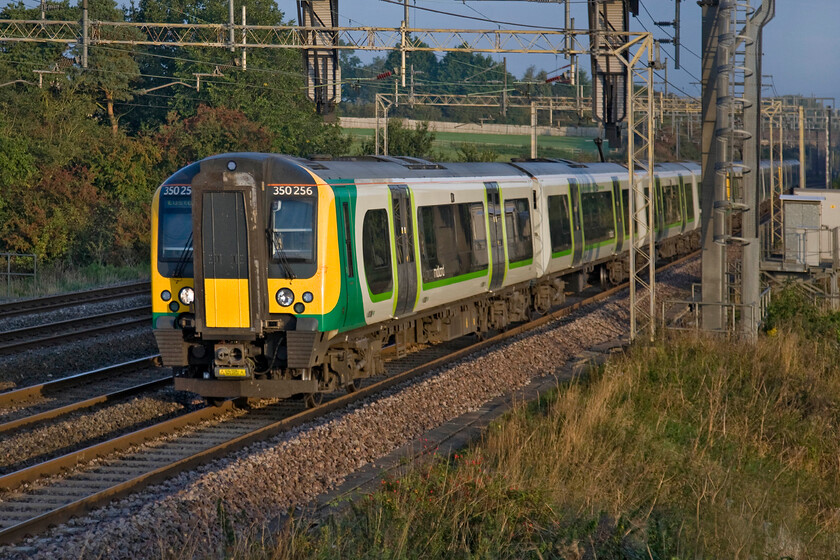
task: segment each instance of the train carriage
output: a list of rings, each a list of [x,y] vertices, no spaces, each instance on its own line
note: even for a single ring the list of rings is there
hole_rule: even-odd
[[[378,156],[324,160],[249,153],[216,155],[186,167],[167,180],[155,194],[152,243],[155,331],[164,363],[176,369],[176,388],[194,391],[212,400],[233,397],[283,397],[305,393],[313,404],[321,393],[345,387],[352,391],[359,379],[382,372],[382,349],[391,346],[399,353],[411,344],[444,341],[466,334],[500,329],[561,303],[567,289],[580,289],[594,277],[610,284],[626,279],[629,241],[627,170],[617,164],[582,164],[561,160],[533,160],[504,163],[434,163],[419,159]],[[657,166],[656,198],[659,209],[654,226],[660,247],[675,254],[697,246],[699,221],[698,170],[694,164]],[[645,220],[636,235],[646,235]]]

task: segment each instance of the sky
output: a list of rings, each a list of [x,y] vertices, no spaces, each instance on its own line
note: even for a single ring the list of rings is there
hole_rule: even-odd
[[[793,94],[840,99],[840,0],[776,0],[776,17],[765,27],[763,75],[773,75],[764,79],[765,88],[764,95]],[[409,0],[412,6],[519,24],[564,27],[565,8],[562,3],[532,2],[517,0]],[[699,82],[701,45],[701,9],[694,0],[683,0],[681,4],[682,35],[681,70],[674,70],[673,61],[669,60],[668,81],[673,85],[669,90],[699,96]],[[340,25],[345,26],[363,26],[398,27],[403,17],[403,7],[378,0],[339,0]],[[674,33],[672,28],[659,29],[653,22],[673,20],[675,0],[641,0],[640,17],[631,19],[631,30],[653,30],[655,38],[666,38]],[[461,29],[495,29],[499,26],[490,23],[448,16],[418,9],[410,9],[410,27]],[[530,64],[548,71],[565,65],[563,58],[550,55],[507,55],[509,70],[519,77]],[[585,28],[587,24],[587,0],[570,0],[576,28]],[[290,16],[296,14],[295,0],[277,0],[278,6]],[[673,56],[673,45],[662,45],[663,58],[667,55]],[[757,7],[761,0],[752,0],[752,5]],[[588,59],[583,67],[589,72]],[[503,55],[492,55],[500,60]]]

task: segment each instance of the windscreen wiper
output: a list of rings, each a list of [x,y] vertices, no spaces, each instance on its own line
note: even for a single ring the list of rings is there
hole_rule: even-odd
[[[290,279],[294,279],[295,275],[290,264],[285,251],[282,246],[282,238],[280,233],[276,231],[271,231],[272,248],[278,260],[278,262],[282,268],[286,276]]]
[[[193,233],[191,232],[183,248],[175,269],[174,276],[175,278],[181,277],[182,273],[183,273],[187,263],[190,261],[189,256],[191,255],[193,246]]]

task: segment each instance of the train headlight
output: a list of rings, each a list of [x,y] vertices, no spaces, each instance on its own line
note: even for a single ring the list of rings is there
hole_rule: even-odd
[[[189,305],[194,302],[195,297],[195,293],[192,287],[183,287],[179,292],[179,299],[181,303],[185,305]]]
[[[179,305],[177,301],[174,301],[170,302],[169,307],[170,311],[174,313],[178,312],[179,308]]]
[[[171,298],[171,294],[169,290],[163,290],[160,295],[161,299],[165,302],[169,301]]]
[[[283,307],[287,307],[291,306],[295,298],[294,294],[291,289],[287,288],[282,288],[276,292],[276,302]]]
[[[305,306],[301,303],[299,302],[295,304],[294,308],[293,308],[296,313],[301,314],[305,311]]]
[[[310,292],[304,292],[302,295],[302,299],[304,303],[311,303],[313,300],[313,294]]]

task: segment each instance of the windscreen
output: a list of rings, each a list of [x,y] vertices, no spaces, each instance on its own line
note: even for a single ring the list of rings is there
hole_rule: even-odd
[[[317,190],[311,186],[273,186],[270,199],[269,249],[271,264],[270,271],[272,277],[299,278],[309,278],[315,273],[316,263],[316,239],[315,235]]]
[[[193,277],[193,251],[191,201],[191,190],[189,186],[165,186],[160,195],[159,217],[158,246],[159,272],[166,277]]]

